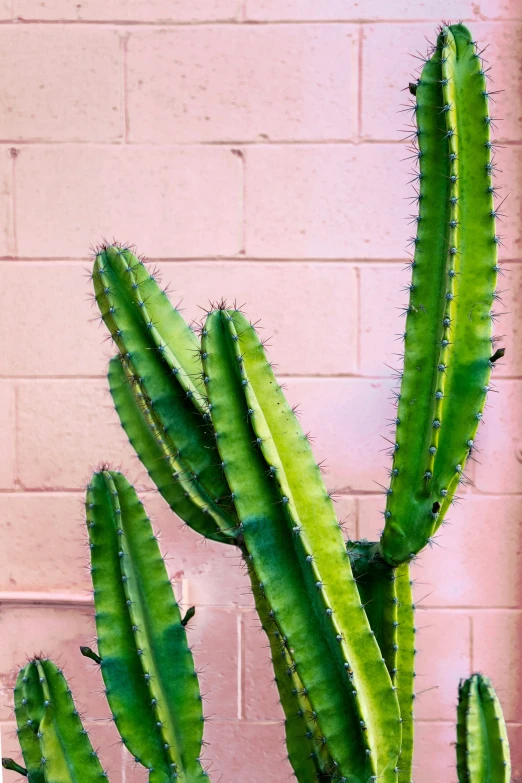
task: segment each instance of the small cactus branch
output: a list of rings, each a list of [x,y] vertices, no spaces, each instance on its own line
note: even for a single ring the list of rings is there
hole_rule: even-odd
[[[133,488],[120,473],[102,470],[93,476],[87,492],[86,507],[95,602],[98,645],[107,698],[117,727],[127,748],[141,764],[155,772],[154,780],[175,780],[181,774],[190,782],[207,779],[199,760],[202,740],[203,720],[199,687],[179,610],[156,539],[142,505]]]
[[[107,778],[77,711],[67,682],[61,670],[49,659],[34,658],[20,673],[15,688],[15,712],[18,728],[17,732],[26,766],[26,773],[29,783],[76,783],[80,780],[84,783],[98,783]]]
[[[459,685],[459,701],[457,711],[457,770],[459,783],[482,783],[487,780],[493,783],[508,783],[511,779],[511,766],[509,746],[506,728],[501,707],[490,680],[480,674],[475,674]]]
[[[491,176],[493,170],[487,88],[483,68],[468,30],[462,24],[442,28],[432,57],[423,68],[415,96],[419,174],[419,212],[405,333],[405,357],[396,422],[396,431],[390,487],[388,491],[381,551],[390,564],[397,565],[412,558],[429,542],[443,520],[461,478],[482,416],[492,363],[491,321],[495,295],[498,238],[496,234]]]
[[[80,651],[83,656],[92,660],[99,665],[101,664],[101,659],[99,655],[93,651],[90,647],[86,646],[80,646]]]
[[[411,783],[412,778],[414,746],[414,715],[415,693],[415,671],[416,651],[415,647],[416,631],[414,614],[416,609],[413,600],[410,567],[408,563],[404,563],[396,569],[394,582],[397,601],[398,614],[396,667],[397,671],[394,680],[398,696],[401,714],[402,740],[401,751],[398,763],[399,770],[398,783]]]
[[[15,762],[12,758],[2,758],[2,765],[4,769],[15,772],[27,778],[28,774],[26,769],[20,765]]]

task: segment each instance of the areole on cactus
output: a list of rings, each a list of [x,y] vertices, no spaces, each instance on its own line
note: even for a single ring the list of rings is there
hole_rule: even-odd
[[[284,712],[288,756],[298,782],[367,783],[411,783],[414,745],[415,626],[410,561],[431,541],[453,499],[473,447],[495,358],[491,331],[498,264],[488,98],[485,73],[469,31],[461,24],[441,27],[436,45],[414,86],[415,156],[418,162],[418,215],[404,337],[404,359],[383,535],[379,542],[345,541],[311,446],[276,378],[258,334],[243,312],[222,302],[210,307],[199,338],[169,301],[156,276],[128,246],[104,245],[97,250],[92,275],[95,299],[119,354],[110,361],[108,379],[113,402],[131,444],[169,507],[197,533],[216,542],[237,545],[246,563],[261,624],[269,639],[277,687]],[[86,505],[99,651],[82,650],[100,664],[112,715],[126,747],[148,771],[150,783],[167,783],[179,778],[195,783],[208,775],[199,761],[204,723],[198,683],[182,620],[151,526],[137,495],[123,475],[103,467],[89,483]],[[87,740],[70,705],[63,711],[60,693],[47,699],[33,678],[61,677],[50,662],[35,660],[22,670],[15,692],[17,718],[31,708],[31,723],[19,722],[19,734],[29,779],[37,783],[70,783]],[[459,690],[457,768],[460,781],[508,783],[510,774],[509,751],[503,716],[489,681],[476,674]],[[71,741],[69,773],[53,778],[52,730],[57,728]],[[28,682],[36,687],[29,702],[19,698]],[[95,758],[91,775],[105,774]]]

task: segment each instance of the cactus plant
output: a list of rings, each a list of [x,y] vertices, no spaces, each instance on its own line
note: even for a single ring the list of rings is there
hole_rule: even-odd
[[[109,386],[123,429],[165,501],[195,532],[214,541],[238,547],[246,563],[261,624],[268,636],[285,722],[288,756],[299,783],[330,780],[334,783],[410,783],[412,777],[415,631],[410,562],[433,538],[453,500],[473,448],[496,356],[492,333],[499,238],[495,226],[491,123],[485,74],[471,33],[460,24],[443,27],[416,83],[412,85],[416,126],[413,138],[418,165],[418,215],[404,336],[404,357],[383,533],[379,542],[345,541],[310,444],[276,379],[259,335],[241,310],[221,302],[210,307],[198,338],[171,304],[156,275],[128,246],[104,245],[96,251],[93,271],[94,297],[119,353],[109,365]],[[149,521],[132,487],[122,475],[102,468],[88,486],[87,509],[99,650],[82,652],[100,662],[112,714],[126,747],[149,771],[150,783],[167,783],[181,776],[191,783],[206,776],[199,759],[203,725],[198,686],[181,619]],[[475,675],[460,690],[457,756],[459,780],[508,780],[510,759],[499,706],[488,681]],[[42,767],[35,768],[35,783],[48,780]]]
[[[480,674],[475,674],[459,685],[459,700],[457,712],[457,770],[459,783],[508,783],[511,779],[511,769],[510,754],[506,728],[501,706],[489,679]]]

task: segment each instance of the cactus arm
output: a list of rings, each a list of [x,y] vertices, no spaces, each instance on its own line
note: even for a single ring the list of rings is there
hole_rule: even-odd
[[[412,585],[409,563],[404,563],[395,570],[395,578],[394,582],[397,602],[397,645],[396,666],[397,670],[394,681],[397,691],[401,714],[402,738],[401,751],[398,762],[399,770],[398,783],[411,783],[412,777],[414,745],[414,718],[415,688],[415,658],[416,654],[415,643],[416,634]]]
[[[241,524],[241,530],[258,579],[276,620],[294,653],[293,657],[332,757],[338,765],[339,773],[352,783],[366,780],[372,773],[365,749],[359,722],[350,693],[353,689],[339,659],[339,644],[331,647],[324,636],[326,612],[320,610],[317,599],[318,590],[311,580],[307,581],[295,556],[292,534],[285,520],[283,504],[260,451],[250,424],[242,377],[229,330],[228,313],[216,310],[207,319],[202,339],[204,369],[218,445]]]
[[[2,760],[2,767],[9,771],[13,771],[25,777],[28,777],[28,773],[26,769],[17,763],[11,758],[4,757]]]
[[[180,373],[174,373],[164,358],[164,354],[151,340],[150,331],[140,317],[139,283],[132,283],[134,273],[131,267],[106,263],[105,256],[98,255],[95,262],[93,276],[94,288],[100,310],[112,336],[147,398],[149,406],[153,408],[156,419],[160,421],[163,434],[170,440],[173,453],[182,460],[186,467],[185,478],[198,482],[215,501],[226,501],[229,495],[229,489],[223,474],[211,430],[202,416],[200,400],[178,380]],[[200,371],[201,365],[197,356],[192,355],[192,362],[196,372]],[[184,345],[177,347],[177,352],[184,355]],[[182,332],[180,340],[184,339],[186,331]],[[189,342],[191,352],[193,344]]]
[[[150,406],[146,402],[146,397],[138,381],[134,379],[125,361],[118,356],[109,362],[108,378],[111,395],[122,426],[129,440],[159,491],[172,510],[197,532],[207,538],[224,543],[234,543],[233,531],[237,524],[235,518],[225,509],[216,505],[213,499],[208,495],[197,481],[184,480],[185,476],[190,474],[175,453],[168,440],[152,416]],[[177,473],[182,480],[173,480],[173,473]]]
[[[457,25],[442,28],[434,54],[424,67],[416,92],[417,141],[419,148],[419,217],[405,336],[405,360],[399,400],[393,464],[385,514],[386,525],[381,542],[382,555],[394,566],[411,558],[425,546],[442,523],[462,475],[482,414],[491,368],[491,311],[495,298],[498,238],[496,234],[491,176],[492,168],[487,89],[481,63],[466,27]]]
[[[459,701],[457,711],[457,770],[460,783],[509,783],[511,776],[511,763],[506,729],[500,704],[489,679],[479,674],[475,674],[459,685]]]
[[[36,660],[36,666],[42,687],[44,711],[39,727],[39,739],[42,756],[42,764],[46,781],[50,783],[99,783],[107,777],[94,750],[75,707],[71,692],[63,674],[51,660]]]
[[[96,620],[102,673],[106,686],[107,697],[119,732],[130,751],[141,764],[154,771],[154,782],[173,780],[182,773],[188,781],[196,781],[206,777],[198,761],[203,725],[199,688],[180,615],[155,536],[136,493],[121,474],[102,470],[93,476],[87,496],[87,514],[92,560],[92,574],[95,591]]]
[[[14,690],[14,709],[17,726],[17,735],[26,768],[29,783],[44,783],[45,780],[41,764],[42,754],[37,736],[41,715],[41,705],[43,701],[37,670],[34,663],[30,663],[19,671]]]
[[[440,45],[422,71],[415,95],[419,175],[418,186],[419,204],[409,303],[406,309],[406,321],[404,333],[404,363],[398,403],[390,487],[387,494],[384,532],[381,539],[381,550],[385,558],[394,565],[410,558],[428,542],[432,527],[429,485],[425,478],[433,439],[437,386],[444,373],[443,365],[439,361],[445,327],[443,323],[447,282],[446,268],[450,214],[449,171],[449,152],[443,115],[439,113],[443,104],[442,88],[441,49]]]
[[[440,33],[444,44],[443,55],[444,101],[451,106],[447,120],[457,132],[450,138],[450,148],[456,157],[451,165],[457,181],[451,186],[458,203],[458,225],[455,230],[455,299],[451,303],[451,349],[444,392],[439,443],[433,471],[433,490],[443,506],[437,522],[438,527],[460,481],[482,417],[492,366],[492,313],[495,303],[495,292],[498,264],[498,247],[492,179],[493,164],[486,77],[475,44],[464,25],[454,25]]]
[[[349,663],[356,692],[356,705],[367,736],[377,776],[390,775],[393,780],[401,739],[400,717],[397,698],[381,652],[365,615],[331,499],[322,481],[320,469],[314,458],[308,441],[276,380],[255,330],[241,313],[228,311],[231,319],[228,323],[237,360],[242,368],[246,401],[253,413],[250,418],[255,435],[260,439],[261,452],[284,501],[290,529],[298,532],[294,537],[303,564],[307,563],[316,584],[322,585],[320,593],[331,635],[338,641],[345,663]]]

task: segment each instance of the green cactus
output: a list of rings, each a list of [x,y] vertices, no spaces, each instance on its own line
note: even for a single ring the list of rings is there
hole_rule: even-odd
[[[237,546],[245,561],[262,627],[268,636],[285,723],[288,757],[299,783],[411,783],[414,745],[415,620],[409,562],[433,539],[455,495],[473,447],[495,358],[491,328],[498,266],[490,115],[485,73],[469,31],[461,24],[442,27],[433,51],[411,91],[415,94],[414,156],[418,159],[418,215],[404,337],[404,359],[383,533],[380,542],[345,541],[309,443],[283,393],[255,329],[242,312],[221,302],[210,308],[198,339],[159,285],[157,277],[128,247],[105,245],[96,252],[93,272],[94,296],[118,352],[109,365],[109,386],[123,429],[164,499],[185,523],[207,539]],[[121,474],[102,467],[89,484],[86,504],[99,652],[82,647],[82,653],[100,665],[113,718],[126,747],[148,771],[150,783],[168,783],[181,778],[193,783],[207,777],[200,760],[204,722],[199,687],[184,629],[195,609],[181,617],[152,528],[134,489]],[[73,783],[75,768],[89,747],[63,677],[50,661],[34,660],[21,672],[14,695],[26,775],[32,783]],[[459,689],[457,757],[459,781],[494,783],[510,780],[509,750],[500,706],[488,680],[476,674]],[[81,783],[104,774],[93,751]],[[5,768],[19,767],[7,758]]]
[[[459,684],[459,701],[457,711],[457,770],[459,783],[508,783],[511,779],[511,765],[508,739],[502,709],[490,680],[479,673]]]
[[[50,659],[34,658],[19,673],[14,691],[15,711],[17,726],[17,734],[23,754],[25,769],[8,759],[2,761],[6,769],[13,769],[27,776],[29,783],[98,783],[107,777],[94,750],[74,704],[70,689],[62,672]]]
[[[101,671],[113,719],[124,743],[135,759],[149,770],[149,783],[168,783],[181,776],[189,783],[208,778],[200,763],[203,728],[202,702],[192,655],[188,646],[183,622],[157,541],[142,504],[133,488],[121,473],[102,469],[93,476],[87,491],[86,514],[91,556],[91,573],[94,589],[95,615]]]
[[[385,528],[381,542],[382,555],[392,564],[403,563],[417,554],[434,537],[461,481],[483,411],[492,365],[492,324],[496,292],[498,238],[495,223],[492,149],[486,78],[479,54],[468,30],[462,25],[441,28],[435,52],[425,65],[416,88],[415,105],[417,154],[419,165],[417,234],[415,238],[409,301],[404,336],[404,368],[399,395],[393,463],[385,513]]]

